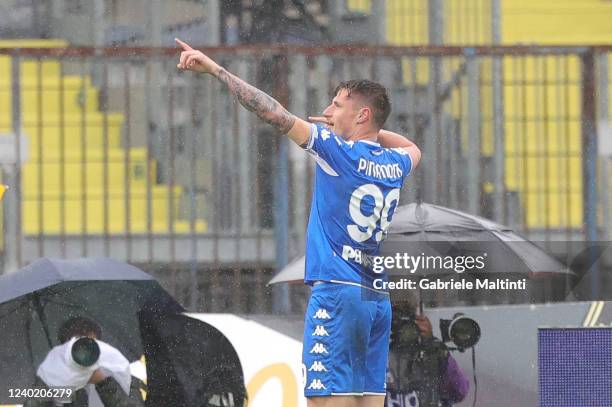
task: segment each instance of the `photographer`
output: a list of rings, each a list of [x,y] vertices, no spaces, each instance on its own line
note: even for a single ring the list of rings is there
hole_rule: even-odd
[[[387,380],[387,396],[385,402],[385,407],[429,407],[450,406],[466,398],[469,388],[469,381],[447,349],[443,342],[433,336],[431,323],[425,315],[416,315],[416,306],[415,301],[404,301],[393,304],[393,310],[392,329]]]
[[[77,388],[71,403],[59,403],[67,407],[140,407],[145,406],[140,396],[139,386],[141,382],[131,376],[129,368],[129,361],[116,349],[105,343],[100,341],[102,333],[98,324],[88,318],[76,317],[65,322],[58,331],[58,340],[60,344],[52,349],[38,368],[36,382],[33,387],[38,388],[43,388],[56,386]],[[76,367],[75,362],[66,358],[67,352],[74,344],[78,338],[89,338],[95,340],[98,345],[98,359],[91,368]],[[54,407],[58,404],[53,401],[30,399],[25,402],[24,407]]]

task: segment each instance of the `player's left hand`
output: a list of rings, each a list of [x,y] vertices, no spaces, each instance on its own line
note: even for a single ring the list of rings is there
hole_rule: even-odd
[[[219,65],[199,50],[194,50],[191,46],[177,38],[175,40],[178,45],[180,45],[183,50],[181,53],[177,68],[184,70],[190,70],[196,72],[202,73],[215,74],[219,71],[220,67]]]
[[[430,320],[424,315],[418,315],[415,317],[415,321],[420,330],[420,333],[423,339],[430,339],[433,335],[432,330],[432,326]]]

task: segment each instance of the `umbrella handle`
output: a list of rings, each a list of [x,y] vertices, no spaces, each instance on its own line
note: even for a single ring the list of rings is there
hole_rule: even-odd
[[[34,292],[33,296],[33,300],[34,306],[39,318],[45,334],[49,348],[49,349],[53,348],[53,344],[49,330],[49,328],[44,311],[44,307],[42,304],[39,294]]]
[[[424,315],[424,313],[423,296],[422,290],[419,285],[419,307],[418,314],[420,315]]]

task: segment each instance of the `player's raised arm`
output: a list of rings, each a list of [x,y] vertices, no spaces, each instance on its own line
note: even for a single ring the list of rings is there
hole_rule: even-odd
[[[405,137],[401,135],[387,130],[381,129],[378,135],[378,140],[381,146],[391,148],[402,148],[407,151],[412,161],[412,165],[413,169],[417,167],[421,157],[421,152],[417,145]]]
[[[246,109],[254,113],[261,119],[289,136],[298,146],[306,143],[310,135],[311,124],[297,117],[288,111],[277,101],[269,95],[244,81],[226,70],[200,51],[194,49],[183,41],[176,39],[182,50],[177,68],[184,70],[190,70],[196,72],[210,74],[226,85],[230,91]]]

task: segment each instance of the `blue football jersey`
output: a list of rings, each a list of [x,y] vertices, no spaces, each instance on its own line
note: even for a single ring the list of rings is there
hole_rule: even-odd
[[[412,169],[412,161],[406,150],[399,148],[383,148],[377,143],[369,141],[346,141],[323,126],[313,124],[309,140],[304,148],[317,162],[312,203],[307,232],[305,282],[310,285],[316,280],[357,284],[371,288],[374,278],[381,278],[381,274],[375,273],[366,260],[379,254],[379,247],[384,238],[399,200],[400,190],[404,180]]]

